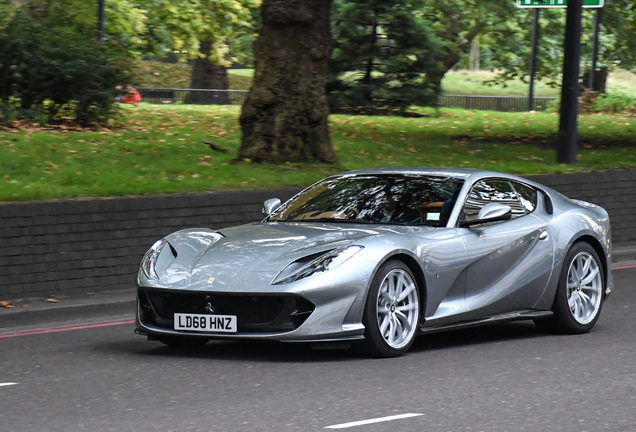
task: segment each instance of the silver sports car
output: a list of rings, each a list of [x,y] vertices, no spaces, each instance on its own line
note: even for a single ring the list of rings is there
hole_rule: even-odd
[[[251,339],[314,343],[338,341],[357,345],[370,355],[384,357],[399,356],[408,350],[416,335],[512,320],[533,320],[540,329],[564,333],[584,333],[596,325],[603,303],[612,290],[610,267],[611,232],[607,211],[590,203],[570,199],[551,189],[526,179],[499,173],[471,169],[378,169],[347,172],[324,179],[282,204],[277,198],[263,204],[264,221],[225,229],[195,228],[178,231],[156,242],[143,258],[137,278],[138,292],[135,332],[170,345],[206,343],[209,339]]]

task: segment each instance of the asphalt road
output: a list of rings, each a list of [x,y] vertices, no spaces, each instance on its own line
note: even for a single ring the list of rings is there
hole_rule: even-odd
[[[243,343],[212,342],[197,351],[174,350],[134,335],[130,315],[105,317],[0,329],[0,431],[52,432],[57,431],[323,431],[336,430],[373,432],[378,431],[636,431],[636,289],[633,285],[636,267],[614,270],[616,286],[593,332],[579,336],[561,336],[540,334],[531,323],[514,323],[420,338],[405,357],[386,360],[365,359],[349,351],[315,351],[298,346]]]

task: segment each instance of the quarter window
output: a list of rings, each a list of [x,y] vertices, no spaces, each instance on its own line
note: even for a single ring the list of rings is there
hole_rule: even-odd
[[[537,194],[536,190],[530,187],[520,183],[516,182],[511,182],[514,188],[518,194],[520,202],[527,211],[528,212],[532,212],[536,208],[537,198]]]

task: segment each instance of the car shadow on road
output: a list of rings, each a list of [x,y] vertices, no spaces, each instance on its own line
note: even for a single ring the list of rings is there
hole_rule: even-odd
[[[472,345],[498,343],[506,341],[512,341],[545,337],[550,336],[538,330],[532,322],[510,322],[485,326],[428,334],[418,337],[409,351],[431,351],[442,350]]]
[[[305,361],[330,362],[355,361],[363,358],[356,350],[348,349],[344,346],[336,347],[323,347],[315,348],[308,344],[291,344],[275,342],[249,341],[217,341],[213,340],[202,346],[194,347],[178,347],[168,346],[156,341],[147,341],[141,338],[129,341],[104,344],[98,349],[144,356],[155,357],[232,360],[247,362],[272,362],[281,363],[286,362],[293,363]]]
[[[149,341],[139,337],[128,340],[99,345],[99,350],[151,357],[231,360],[246,362],[272,362],[276,363],[317,362],[350,362],[370,359],[355,348],[349,349],[345,346],[296,344],[256,341],[210,341],[206,345],[194,347],[170,347],[156,341]],[[449,350],[466,346],[548,337],[546,334],[540,332],[532,323],[522,322],[514,322],[419,336],[414,343],[409,352],[413,353]]]

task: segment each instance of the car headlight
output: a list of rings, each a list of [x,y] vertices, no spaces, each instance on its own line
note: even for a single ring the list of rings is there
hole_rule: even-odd
[[[339,248],[332,250],[320,255],[307,263],[296,262],[285,268],[274,280],[273,284],[284,284],[293,282],[310,276],[316,273],[332,270],[339,266],[361,250],[363,249],[363,246],[354,245]]]
[[[145,255],[142,260],[141,266],[142,270],[148,279],[153,280],[158,280],[159,278],[156,271],[156,264],[160,254],[162,250],[168,243],[164,238],[154,243],[152,247],[148,251]]]

